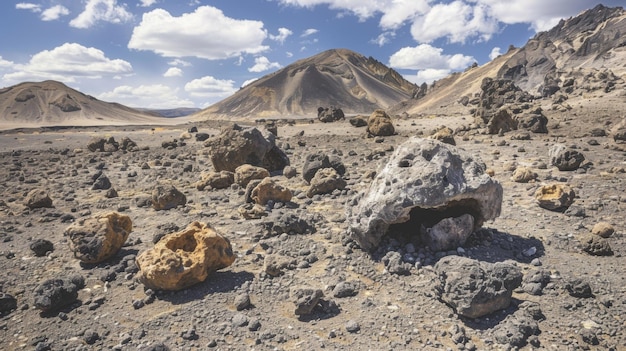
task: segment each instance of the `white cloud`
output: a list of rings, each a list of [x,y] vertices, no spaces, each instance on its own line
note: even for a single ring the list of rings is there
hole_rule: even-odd
[[[200,6],[192,13],[186,13],[178,17],[174,17],[168,12],[162,9],[156,9],[144,14],[141,23],[135,27],[127,48],[153,51],[158,54],[167,57],[197,57],[212,60],[224,59],[238,56],[242,54],[257,54],[267,50],[268,46],[263,46],[262,42],[267,38],[267,32],[263,28],[263,22],[248,20],[238,20],[225,16],[221,10],[210,6]]]
[[[319,30],[312,28],[308,28],[310,29],[307,29],[302,33],[300,37],[307,37],[311,35],[315,34],[319,32]]]
[[[243,88],[252,83],[258,80],[260,78],[253,78],[245,81],[241,84],[241,88]]]
[[[286,56],[289,58],[293,57],[293,53],[291,52],[286,52]]]
[[[15,7],[16,9],[27,10],[37,13],[37,12],[41,12],[41,5],[32,3],[17,3]]]
[[[380,34],[377,38],[372,39],[370,42],[375,44],[379,46],[380,47],[384,46],[386,44],[390,43],[392,38],[395,37],[395,32],[385,32]]]
[[[166,108],[189,107],[193,107],[194,103],[192,101],[178,97],[179,89],[174,89],[168,86],[161,84],[156,84],[152,85],[141,85],[137,87],[128,86],[128,85],[119,86],[108,92],[102,93],[96,96],[99,99],[106,101],[114,101],[128,106],[148,108]]]
[[[389,60],[390,66],[394,68],[419,70],[430,69],[444,69],[457,70],[466,68],[476,60],[473,57],[460,54],[450,55],[443,54],[443,49],[434,47],[428,44],[422,44],[415,47],[404,47],[392,55]]]
[[[272,69],[277,69],[283,67],[277,62],[270,62],[268,58],[264,56],[260,56],[255,58],[255,65],[249,68],[248,69],[249,72],[255,72],[257,73],[266,71]]]
[[[118,5],[117,0],[87,0],[84,11],[77,16],[77,17],[70,21],[70,26],[83,29],[92,27],[92,26],[101,21],[113,23],[121,23],[129,21],[133,19],[133,15],[126,9],[125,5]]]
[[[149,7],[156,3],[158,1],[156,0],[140,0],[140,2],[139,6],[144,7]]]
[[[436,80],[438,80],[446,77],[452,72],[447,69],[425,69],[417,72],[416,76],[405,76],[405,78],[411,82],[419,85],[423,83],[429,84]]]
[[[183,75],[183,70],[177,67],[171,67],[162,75],[165,77],[178,77]]]
[[[386,30],[395,30],[402,26],[406,21],[410,21],[418,15],[426,13],[429,9],[428,1],[424,0],[396,0],[391,2],[387,1],[384,7],[378,9],[383,13],[379,23],[380,27]]]
[[[4,60],[1,55],[0,58],[0,69],[4,69],[13,67],[14,63],[10,61]]]
[[[56,5],[52,7],[45,10],[41,13],[41,19],[44,21],[51,21],[59,19],[62,16],[69,15],[70,13],[69,9],[61,5]]]
[[[234,80],[223,80],[217,79],[211,76],[206,76],[201,78],[192,80],[185,85],[184,89],[192,96],[196,97],[219,98],[223,98],[231,95],[238,90],[234,85]]]
[[[381,1],[374,0],[278,0],[281,4],[311,8],[318,5],[328,5],[330,9],[339,10],[345,10],[357,16],[360,20],[364,20],[374,15],[375,12],[380,10],[381,4],[380,6]],[[390,1],[382,1],[385,3]]]
[[[13,72],[4,75],[4,80],[11,82],[18,82],[30,80],[35,80],[52,79],[67,82],[73,82],[78,78],[101,78],[105,76],[111,76],[131,74],[133,70],[131,64],[126,61],[119,59],[108,59],[101,50],[91,47],[85,47],[79,44],[73,43],[66,43],[51,50],[45,50],[33,55],[29,62],[25,64],[13,64]]]
[[[492,60],[496,58],[502,54],[501,52],[501,48],[499,47],[494,47],[491,51],[489,55],[489,58]]]
[[[294,33],[290,30],[282,27],[278,29],[279,33],[280,34],[274,35],[269,35],[269,38],[283,44],[284,42],[287,38],[288,37]]]
[[[169,65],[174,66],[189,67],[193,65],[189,62],[178,58],[168,62]]]

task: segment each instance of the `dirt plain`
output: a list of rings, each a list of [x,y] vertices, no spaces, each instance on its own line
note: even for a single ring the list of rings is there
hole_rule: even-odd
[[[568,110],[553,110],[550,100],[540,101],[548,118],[548,134],[531,134],[531,140],[512,140],[516,132],[488,136],[480,129],[460,128],[474,123],[469,112],[448,114],[440,111],[409,117],[393,117],[397,135],[367,139],[362,128],[352,127],[347,120],[330,123],[302,120],[293,123],[279,122],[277,144],[286,152],[299,175],[289,180],[281,174],[273,176],[294,192],[293,206],[274,206],[269,216],[292,212],[315,226],[315,233],[271,236],[264,231],[263,220],[244,220],[236,210],[245,202],[241,187],[199,191],[193,185],[211,166],[205,146],[191,138],[172,150],[161,147],[162,142],[180,138],[192,125],[160,127],[97,127],[3,131],[0,135],[0,291],[17,298],[17,308],[0,317],[0,348],[4,350],[159,350],[168,348],[172,350],[393,350],[626,350],[626,301],[624,219],[626,208],[626,149],[612,140],[609,130],[624,119],[626,96],[623,86],[608,94],[570,98]],[[409,137],[426,137],[440,124],[460,131],[455,134],[456,145],[480,157],[505,189],[501,216],[473,235],[464,247],[452,252],[434,253],[418,248],[417,262],[408,275],[391,275],[377,256],[363,251],[347,235],[345,208],[355,194],[367,190],[372,172],[382,167],[394,148]],[[180,292],[154,292],[148,304],[144,287],[136,278],[135,256],[152,246],[154,237],[173,232],[196,220],[211,224],[231,241],[237,257],[232,266],[210,275],[206,281]],[[510,307],[477,320],[460,317],[435,295],[438,278],[432,267],[443,256],[455,254],[486,262],[510,262],[520,267],[526,278],[540,271],[547,272],[549,280],[539,297],[517,288]],[[63,232],[72,221],[103,211],[117,211],[131,217],[134,228],[121,252],[105,263],[86,266],[73,257]],[[307,185],[300,175],[306,155],[316,152],[338,155],[346,167],[346,190],[306,198]],[[75,304],[46,314],[33,307],[33,291],[42,280],[80,274],[86,280]],[[520,347],[499,343],[495,336],[499,325],[528,302],[539,307],[544,317],[538,321],[539,331]],[[533,194],[541,184],[556,182],[567,183],[577,192],[573,211],[563,213],[544,210],[536,204]],[[332,301],[337,309],[296,317],[289,289],[299,286],[323,289],[325,301]],[[187,196],[187,205],[158,213],[145,203],[156,184],[172,183]],[[560,171],[549,164],[548,148],[556,142],[573,145],[586,156],[586,165],[575,171]],[[609,222],[616,230],[608,240],[613,256],[593,256],[582,251],[582,243],[597,222]],[[85,147],[92,136],[129,137],[143,149],[131,152],[93,153]],[[47,190],[55,207],[30,210],[23,205],[26,194],[37,187]],[[264,257],[272,253],[293,260],[282,276],[270,277],[263,270]],[[90,180],[100,169],[108,176],[119,197],[107,198],[104,190],[91,190]],[[516,183],[510,179],[515,166],[531,167],[538,175],[536,182]],[[588,283],[594,296],[586,298],[570,296],[566,286],[577,279]],[[28,246],[37,238],[52,241],[54,249],[43,257],[36,257]],[[201,132],[217,135],[223,122],[200,122],[193,124]],[[350,282],[355,288],[352,296],[335,297],[332,290],[341,282]],[[403,252],[404,248],[391,239],[384,242],[385,249]],[[238,312],[237,306],[242,297],[249,296],[250,304]],[[607,133],[590,133],[599,128]]]

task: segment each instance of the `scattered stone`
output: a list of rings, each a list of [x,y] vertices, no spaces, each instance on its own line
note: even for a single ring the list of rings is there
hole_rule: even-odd
[[[206,224],[198,222],[193,222],[180,232],[169,234],[163,238],[152,248],[141,253],[136,259],[136,263],[140,271],[140,278],[146,287],[153,289],[166,290],[180,290],[205,280],[208,274],[231,265],[235,260],[230,241]]]
[[[538,174],[531,169],[526,167],[518,167],[514,172],[511,178],[512,181],[519,183],[527,183],[537,178]]]
[[[285,269],[294,269],[296,264],[295,259],[277,255],[266,255],[264,259],[263,271],[268,275],[272,277],[276,277],[284,274]]]
[[[553,184],[541,186],[535,193],[535,197],[540,207],[553,211],[563,211],[573,204],[576,195],[574,191],[570,186],[566,184],[555,183]]]
[[[119,197],[118,196],[118,192],[113,188],[109,188],[105,194],[105,197],[110,199]]]
[[[429,228],[421,227],[420,232],[423,242],[433,251],[442,251],[451,250],[463,246],[468,238],[474,230],[474,217],[471,215],[466,213],[458,217],[451,217],[445,218],[435,224]]]
[[[112,185],[109,178],[103,173],[97,177],[97,178],[92,185],[91,189],[94,190],[106,190],[110,189]]]
[[[505,133],[510,131],[517,130],[518,126],[518,122],[514,119],[510,113],[506,108],[502,108],[495,113],[490,119],[487,124],[487,129],[489,134],[494,134]]]
[[[390,117],[389,117],[385,111],[381,109],[376,109],[369,117],[367,123],[367,133],[372,136],[390,136],[395,133],[395,129]]]
[[[296,307],[294,313],[299,316],[311,314],[320,301],[324,296],[324,295],[321,289],[308,288],[302,287],[298,287],[290,289],[290,294],[293,301]]]
[[[528,130],[534,133],[541,133],[543,134],[548,133],[548,127],[547,129],[548,120],[542,111],[540,107],[529,113],[517,117],[518,123],[519,128]]]
[[[355,333],[359,331],[360,331],[360,326],[358,322],[354,320],[348,320],[345,325],[346,331],[348,331],[350,333]]]
[[[478,318],[506,308],[510,305],[513,290],[520,286],[522,279],[522,274],[519,268],[509,264],[498,262],[494,264],[483,262],[460,256],[446,256],[437,262],[434,267],[442,283],[437,289],[440,298],[460,315],[469,318]]]
[[[248,325],[249,321],[248,317],[244,314],[240,313],[238,313],[234,315],[231,321],[232,325],[236,327],[243,327],[247,325]]]
[[[235,180],[235,176],[233,172],[225,171],[215,172],[212,171],[202,174],[201,179],[195,185],[198,190],[202,191],[208,187],[212,189],[224,189],[229,187],[233,184]]]
[[[359,293],[359,283],[356,281],[342,281],[337,284],[333,289],[332,294],[333,292],[333,297],[340,298],[355,296]]]
[[[494,328],[494,338],[499,344],[510,345],[511,347],[520,348],[525,346],[528,342],[531,336],[540,334],[540,330],[537,322],[527,310],[520,308],[518,311],[508,316]]]
[[[345,115],[341,108],[337,108],[333,106],[329,107],[331,108],[325,107],[318,107],[318,112],[317,119],[324,123],[333,122],[345,119]]]
[[[441,126],[440,128],[436,130],[434,134],[429,137],[432,139],[437,140],[450,145],[456,145],[456,143],[454,137],[454,133],[452,129],[445,126]]]
[[[53,208],[53,202],[46,191],[42,189],[34,189],[27,194],[25,201],[26,206],[31,209],[42,208]]]
[[[17,299],[11,295],[3,292],[0,292],[0,316],[3,316],[16,309],[17,309]]]
[[[290,212],[279,212],[271,216],[261,224],[265,230],[268,236],[276,236],[285,233],[290,235],[301,234],[311,234],[316,232],[313,220],[303,212]]]
[[[405,227],[412,228],[431,227],[445,218],[453,218],[468,214],[474,218],[474,230],[480,228],[484,221],[494,219],[500,214],[503,193],[501,185],[486,173],[486,166],[476,157],[453,146],[430,139],[411,138],[398,147],[385,166],[376,176],[369,189],[355,198],[347,207],[347,216],[350,222],[349,233],[363,249],[370,250],[377,246],[391,225],[399,223],[407,223]]]
[[[544,289],[551,280],[550,272],[543,270],[539,270],[527,273],[524,277],[522,285],[522,289],[528,294],[537,296],[542,295]]]
[[[156,210],[168,210],[176,207],[185,205],[187,200],[185,195],[177,189],[172,185],[159,185],[153,190],[151,199],[152,203],[152,207]]]
[[[367,118],[366,118],[363,116],[356,116],[350,119],[349,118],[349,123],[353,126],[358,128],[362,127],[367,126]]]
[[[258,219],[269,216],[264,206],[258,204],[250,203],[246,203],[237,208],[237,210],[240,215],[245,219],[249,220],[254,219]]]
[[[270,176],[269,172],[265,168],[254,166],[247,164],[245,164],[240,166],[235,169],[234,178],[234,182],[245,188],[251,180],[258,179],[262,180],[263,179]]]
[[[70,248],[76,258],[83,262],[92,264],[102,262],[114,256],[125,243],[132,229],[132,220],[127,216],[115,212],[95,215],[90,218],[77,222],[71,225],[65,230],[64,235],[69,237]]]
[[[278,182],[271,178],[268,177],[263,179],[260,183],[253,188],[250,195],[251,199],[256,203],[261,205],[265,205],[271,200],[277,202],[281,202],[286,203],[290,201],[293,196],[291,190],[278,183]]]
[[[322,194],[327,194],[332,192],[335,190],[343,190],[347,184],[345,180],[339,175],[335,169],[331,168],[322,168],[317,171],[314,176],[310,181],[310,186],[307,192],[307,197],[311,198],[315,195]]]
[[[565,287],[568,292],[570,296],[578,298],[589,298],[594,297],[592,290],[588,282],[578,278],[577,278],[568,282]]]
[[[52,242],[48,240],[44,239],[37,239],[31,243],[29,247],[37,257],[39,257],[46,256],[47,252],[51,252],[54,250],[54,246]]]
[[[597,235],[603,238],[609,238],[615,231],[614,227],[609,223],[607,222],[597,222],[592,229],[592,234]]]
[[[302,169],[302,176],[304,180],[310,183],[313,178],[317,172],[321,169],[327,168],[331,168],[335,170],[338,174],[342,176],[345,172],[345,167],[341,161],[341,160],[335,157],[329,157],[328,155],[320,153],[316,153],[307,155]]]
[[[381,260],[385,266],[385,268],[389,273],[399,275],[410,275],[410,270],[412,265],[406,262],[403,262],[401,254],[397,252],[393,251],[388,251],[385,255]]]
[[[234,124],[229,127],[222,129],[221,134],[206,141],[204,145],[210,149],[209,155],[215,171],[227,171],[234,172],[236,168],[244,164],[248,164],[262,167],[271,172],[276,171],[280,171],[289,164],[289,160],[285,153],[275,145],[275,135],[269,132],[264,133],[260,130],[254,127],[246,128]]]
[[[286,166],[283,170],[283,174],[288,180],[297,176],[297,169],[291,166]]]
[[[96,343],[100,338],[99,334],[95,331],[90,329],[87,329],[84,333],[82,339],[87,345],[92,345]]]
[[[612,256],[614,253],[610,245],[608,240],[601,237],[597,235],[587,235],[582,241],[582,250],[590,255],[595,256]]]
[[[239,295],[235,298],[234,304],[237,311],[241,311],[247,309],[251,307],[251,302],[250,297],[248,293],[244,293]]]
[[[584,155],[578,151],[573,149],[569,148],[563,144],[554,144],[549,150],[548,155],[550,159],[550,163],[555,166],[561,171],[573,171],[578,169],[585,159]]]
[[[67,278],[49,279],[39,284],[34,291],[34,304],[36,308],[46,312],[57,310],[72,304],[75,302],[78,296],[78,291],[86,286],[85,285],[83,276],[77,275]]]

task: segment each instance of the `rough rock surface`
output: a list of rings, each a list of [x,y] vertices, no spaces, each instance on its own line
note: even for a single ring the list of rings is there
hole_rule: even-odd
[[[535,198],[539,206],[546,209],[554,211],[563,211],[573,204],[576,195],[573,189],[568,184],[554,183],[552,184],[544,185],[535,191]]]
[[[521,284],[523,275],[518,267],[508,264],[499,262],[492,264],[457,256],[448,256],[441,259],[434,267],[438,274],[441,281],[441,285],[438,290],[441,300],[454,309],[457,314],[469,318],[477,318],[488,315],[496,311],[506,308],[510,305],[513,291]]]
[[[227,171],[213,172],[211,171],[203,174],[201,180],[196,183],[195,185],[198,190],[205,190],[206,188],[217,189],[222,189],[230,187],[234,183],[235,179],[235,173]]]
[[[518,123],[509,112],[508,110],[503,108],[494,113],[487,123],[487,129],[489,134],[505,133],[513,130],[517,130],[518,126]]]
[[[265,178],[253,188],[250,195],[252,200],[256,203],[262,205],[266,205],[268,201],[289,202],[293,196],[291,190],[280,184],[275,180],[269,177]]]
[[[51,279],[44,281],[37,286],[34,291],[34,306],[38,309],[47,312],[60,309],[74,303],[78,296],[78,291],[84,287],[85,285],[84,277],[78,275],[68,278],[61,278]]]
[[[445,126],[441,126],[429,137],[432,139],[437,140],[447,144],[454,145],[456,145],[456,142],[454,138],[454,131],[450,128]]]
[[[346,185],[346,181],[339,175],[335,169],[331,168],[324,168],[317,171],[314,176],[311,180],[309,189],[307,191],[307,196],[310,198],[315,195],[322,194],[327,194],[332,192],[335,190],[340,190],[344,189]]]
[[[552,165],[557,167],[561,171],[573,171],[578,169],[585,159],[584,155],[580,152],[571,148],[569,148],[563,144],[554,144],[549,150],[548,156]]]
[[[380,110],[376,110],[369,116],[367,124],[367,131],[370,135],[375,136],[389,136],[395,134],[395,128],[390,117],[384,110]]]
[[[485,173],[486,166],[475,157],[453,146],[429,139],[411,138],[398,147],[385,166],[378,174],[367,191],[352,202],[357,205],[347,207],[351,235],[363,249],[369,250],[377,246],[390,225],[411,221],[418,221],[417,229],[422,225],[429,227],[445,218],[469,214],[474,218],[474,229],[478,228],[487,220],[495,219],[500,213],[502,198],[502,188],[500,184]]]
[[[158,185],[153,189],[151,199],[152,203],[152,207],[156,210],[167,210],[181,206],[185,205],[187,200],[185,195],[181,192],[173,185]]]
[[[64,235],[68,237],[70,248],[76,258],[86,263],[97,263],[102,262],[112,257],[117,253],[127,240],[132,229],[132,221],[128,216],[122,215],[116,212],[101,214],[82,220],[71,225],[65,230]]]
[[[223,129],[220,135],[206,141],[204,145],[209,148],[210,159],[216,172],[224,170],[234,172],[236,168],[244,164],[248,164],[262,167],[271,172],[275,171],[279,171],[289,164],[289,160],[285,153],[275,145],[275,135],[268,132],[264,133],[255,127],[251,128],[244,128],[235,124]]]
[[[236,260],[229,240],[204,223],[194,222],[179,232],[169,234],[164,237],[152,248],[141,253],[137,258],[136,263],[139,269],[141,281],[149,288],[163,290],[180,290],[204,281],[209,274],[229,266]]]
[[[516,168],[512,175],[511,180],[518,183],[527,183],[531,181],[536,179],[539,175],[530,168],[526,167],[518,167],[520,168]]]
[[[430,228],[421,228],[421,234],[425,245],[434,251],[442,251],[455,249],[464,245],[467,239],[474,230],[474,217],[467,213],[457,217],[451,217],[445,218],[435,224]]]
[[[256,179],[263,179],[270,176],[269,172],[265,168],[254,166],[248,164],[244,164],[236,168],[234,174],[234,182],[245,188],[251,180]]]
[[[313,177],[314,177],[318,170],[325,168],[333,168],[339,175],[343,175],[346,171],[345,167],[340,159],[336,156],[330,156],[324,153],[314,153],[306,156],[304,164],[302,168],[302,176],[304,180],[310,183]]]
[[[40,208],[49,208],[53,207],[53,202],[46,191],[42,189],[34,189],[27,194],[25,201],[26,206],[31,209]]]

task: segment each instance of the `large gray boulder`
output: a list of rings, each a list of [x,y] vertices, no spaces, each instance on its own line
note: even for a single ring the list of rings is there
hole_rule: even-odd
[[[349,231],[352,238],[356,240],[363,249],[371,250],[376,247],[391,225],[411,221],[409,227],[414,228],[416,236],[421,232],[433,233],[429,228],[437,227],[440,222],[449,218],[458,218],[466,214],[472,215],[473,221],[461,220],[461,224],[473,222],[471,230],[457,230],[452,235],[464,234],[455,239],[430,237],[421,241],[433,243],[446,243],[444,247],[437,247],[436,250],[446,250],[464,244],[465,237],[476,229],[480,228],[485,221],[494,219],[500,215],[503,191],[501,185],[485,173],[486,167],[478,158],[454,146],[430,139],[412,138],[398,147],[388,162],[378,174],[367,191],[359,195],[347,205],[347,216],[350,226]],[[447,232],[434,230],[445,236]]]
[[[519,267],[510,264],[499,262],[493,264],[459,256],[446,256],[436,263],[434,267],[442,284],[438,288],[439,298],[455,310],[456,314],[469,318],[479,318],[510,306],[513,290],[520,286],[523,276]]]

